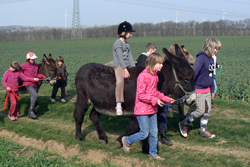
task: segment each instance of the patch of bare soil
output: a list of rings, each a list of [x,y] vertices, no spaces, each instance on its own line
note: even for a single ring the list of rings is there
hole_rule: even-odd
[[[15,132],[11,132],[4,130],[3,129],[0,133],[0,137],[4,137],[8,140],[13,141],[27,147],[31,146],[31,147],[44,150],[47,150],[51,152],[56,152],[66,158],[73,156],[77,156],[83,160],[88,160],[92,163],[102,163],[103,161],[107,161],[111,163],[116,165],[129,167],[136,166],[143,166],[147,167],[152,166],[152,164],[150,165],[148,162],[144,161],[140,161],[139,159],[120,156],[116,156],[115,159],[113,156],[109,156],[107,152],[103,152],[100,150],[89,150],[86,154],[79,152],[78,147],[78,145],[67,147],[65,147],[62,143],[60,144],[55,141],[51,140],[44,142],[41,140],[30,138],[23,136],[18,136],[20,135],[13,133]],[[23,148],[26,149],[28,148]]]
[[[201,152],[205,152],[209,154],[218,155],[232,155],[241,158],[249,158],[249,152],[245,151],[238,150],[240,149],[238,148],[229,148],[231,149],[225,148],[227,149],[214,147],[206,146],[192,146],[178,142],[173,142],[173,146],[170,148],[174,149],[178,147],[179,148],[186,149],[199,151]],[[227,141],[222,141],[219,143],[217,144],[221,144]]]

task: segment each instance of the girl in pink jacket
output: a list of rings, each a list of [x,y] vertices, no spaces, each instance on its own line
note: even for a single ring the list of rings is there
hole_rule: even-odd
[[[44,75],[42,74],[38,74],[38,68],[39,70],[38,64],[35,63],[35,59],[38,57],[33,52],[29,52],[26,56],[26,63],[22,64],[21,66],[21,70],[25,76],[30,77],[40,78],[44,78]],[[31,96],[31,100],[29,112],[28,114],[29,118],[34,119],[38,118],[37,117],[35,110],[37,100],[38,96],[38,94],[37,81],[26,86]],[[27,84],[27,82],[25,82],[22,84]]]
[[[164,59],[162,55],[156,52],[149,55],[146,61],[146,68],[139,75],[137,79],[137,85],[136,98],[134,112],[137,118],[140,127],[140,131],[130,136],[122,137],[123,148],[126,153],[130,152],[130,145],[141,140],[146,139],[149,135],[149,154],[152,159],[160,160],[164,160],[166,159],[161,157],[157,154],[157,150],[158,136],[157,117],[158,105],[162,107],[164,103],[162,101],[174,103],[176,101],[169,97],[158,91],[157,84],[159,80],[157,72],[161,70],[163,66]]]
[[[18,62],[15,61],[10,64],[10,68],[6,71],[3,78],[2,83],[8,92],[10,100],[11,105],[10,106],[8,117],[13,121],[18,119],[17,115],[18,109],[18,99],[17,97],[19,94],[18,88],[19,84],[19,78],[27,82],[30,81],[36,81],[40,80],[38,78],[26,77],[19,69],[20,66]]]

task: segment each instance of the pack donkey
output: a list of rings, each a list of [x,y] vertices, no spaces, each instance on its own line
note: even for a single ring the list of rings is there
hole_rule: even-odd
[[[100,114],[104,114],[112,116],[116,116],[115,109],[116,104],[115,97],[115,87],[116,81],[113,68],[105,65],[94,63],[88,63],[80,68],[76,74],[75,82],[77,93],[77,100],[75,106],[74,114],[76,129],[76,133],[75,135],[76,139],[83,140],[81,129],[85,114],[92,102],[94,104],[90,114],[90,118],[95,126],[99,137],[99,141],[105,145],[108,141],[105,131],[102,127],[100,121]],[[172,55],[165,47],[163,50],[167,57],[164,62],[162,70],[158,74],[159,77],[158,90],[167,95],[172,94],[175,99],[180,98],[184,96],[188,97],[195,90],[193,78],[195,74],[191,66],[190,66],[181,49],[177,44],[175,44],[176,56]],[[124,115],[131,115],[130,124],[127,131],[117,139],[117,147],[122,147],[121,137],[128,136],[139,131],[139,128],[137,120],[133,113],[135,101],[137,78],[143,68],[137,67],[133,67],[128,69],[130,73],[130,78],[125,79],[124,90],[124,94],[125,102],[122,104]],[[148,152],[148,145],[142,145],[143,152]]]

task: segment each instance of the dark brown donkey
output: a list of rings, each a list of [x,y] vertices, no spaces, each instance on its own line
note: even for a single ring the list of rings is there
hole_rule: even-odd
[[[115,95],[115,87],[116,81],[113,68],[102,64],[93,63],[89,63],[80,68],[77,73],[75,78],[75,82],[77,93],[77,100],[75,106],[74,114],[76,129],[76,133],[75,135],[76,139],[83,140],[81,129],[85,114],[92,102],[93,106],[90,114],[90,118],[95,126],[99,137],[99,141],[105,145],[108,141],[105,131],[102,127],[100,121],[100,114],[104,114],[112,116],[116,116],[115,108],[116,104]],[[175,99],[185,96],[189,96],[189,94],[195,90],[193,78],[195,74],[184,55],[180,47],[176,43],[175,45],[176,57],[165,48],[163,50],[167,57],[164,62],[162,70],[158,74],[159,77],[158,90],[167,95],[172,94]],[[137,120],[133,113],[135,103],[136,87],[137,77],[144,68],[137,67],[128,68],[131,78],[125,79],[124,90],[124,94],[125,102],[122,104],[124,115],[131,115],[131,119],[129,127],[127,131],[117,139],[117,146],[122,146],[121,138],[124,136],[128,136],[139,131],[139,128]],[[143,144],[143,152],[148,152],[148,145]]]

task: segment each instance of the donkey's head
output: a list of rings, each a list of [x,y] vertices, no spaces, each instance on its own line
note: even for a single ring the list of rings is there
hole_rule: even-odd
[[[187,60],[182,50],[177,43],[172,46],[174,47],[175,55],[171,53],[165,48],[163,48],[163,51],[171,64],[172,64],[172,70],[174,77],[175,81],[173,85],[172,86],[174,90],[173,94],[175,98],[179,98],[184,96],[188,99],[190,95],[194,93],[195,90],[194,85],[194,78],[195,74],[194,71]]]
[[[41,73],[45,75],[46,79],[46,80],[50,82],[50,85],[54,85],[56,82],[56,63],[51,54],[50,54],[48,58],[44,53],[43,58],[40,69],[39,68],[39,73]]]

